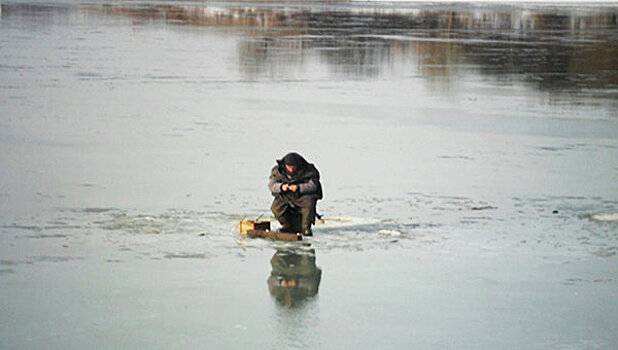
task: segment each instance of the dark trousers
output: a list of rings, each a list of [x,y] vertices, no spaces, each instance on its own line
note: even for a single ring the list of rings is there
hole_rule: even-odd
[[[296,197],[291,196],[277,195],[273,201],[271,208],[271,210],[276,219],[281,223],[283,231],[296,232],[304,232],[310,229],[311,225],[315,223],[316,209],[316,200],[313,196],[307,195],[296,196]]]

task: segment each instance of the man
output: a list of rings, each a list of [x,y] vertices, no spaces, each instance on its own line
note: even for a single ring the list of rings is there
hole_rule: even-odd
[[[316,209],[316,204],[317,200],[322,198],[322,190],[320,182],[320,176],[318,171],[313,164],[309,163],[299,154],[293,152],[286,155],[278,161],[276,166],[272,168],[269,180],[269,187],[274,199],[271,208],[272,212],[282,226],[281,232],[299,232],[306,236],[312,236],[311,225],[315,223]]]

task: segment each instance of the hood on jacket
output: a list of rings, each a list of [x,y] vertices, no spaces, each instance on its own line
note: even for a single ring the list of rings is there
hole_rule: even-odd
[[[277,162],[280,166],[287,165],[292,165],[296,166],[297,169],[304,169],[308,163],[302,156],[295,152],[290,152],[283,157],[279,160],[277,160]]]

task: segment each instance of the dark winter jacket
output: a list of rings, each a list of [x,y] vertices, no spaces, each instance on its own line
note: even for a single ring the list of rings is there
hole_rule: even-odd
[[[294,184],[298,185],[298,195],[311,195],[317,199],[322,199],[322,189],[320,181],[320,174],[313,164],[309,163],[303,158],[299,156],[301,161],[298,165],[298,170],[293,174],[287,174],[283,160],[277,160],[277,165],[272,168],[269,180],[269,188],[273,196],[282,195],[297,195],[290,192],[283,192],[280,187],[284,184]]]

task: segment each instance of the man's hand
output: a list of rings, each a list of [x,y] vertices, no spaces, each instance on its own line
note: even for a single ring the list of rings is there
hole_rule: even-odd
[[[284,192],[289,192],[287,191],[293,192],[297,192],[298,188],[298,185],[294,184],[288,184],[284,183],[283,185],[282,183],[281,190]]]

